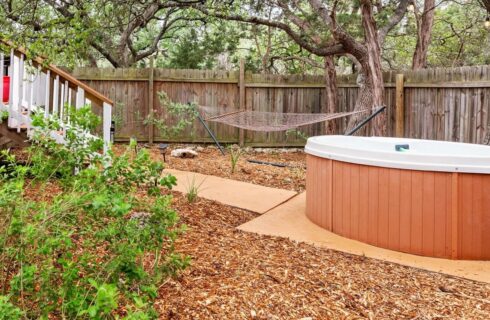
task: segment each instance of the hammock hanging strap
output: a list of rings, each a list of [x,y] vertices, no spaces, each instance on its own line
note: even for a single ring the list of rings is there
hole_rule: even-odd
[[[301,126],[323,122],[352,115],[369,111],[369,109],[360,110],[350,112],[328,113],[315,114],[305,113],[280,113],[272,112],[250,111],[243,110],[207,118],[207,121],[217,122],[244,129],[248,130],[265,132],[282,131],[293,129]]]

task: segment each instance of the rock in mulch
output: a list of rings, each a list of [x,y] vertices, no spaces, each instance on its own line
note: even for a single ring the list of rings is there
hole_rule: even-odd
[[[130,216],[129,218],[132,220],[137,220],[140,228],[144,228],[148,222],[152,215],[152,213],[146,212],[133,212]]]
[[[171,151],[171,155],[172,157],[183,158],[193,158],[198,156],[198,154],[196,151],[189,149],[176,149]]]

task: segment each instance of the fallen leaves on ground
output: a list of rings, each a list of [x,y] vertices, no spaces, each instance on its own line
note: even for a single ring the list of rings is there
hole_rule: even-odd
[[[185,171],[189,171],[208,175],[212,175],[230,179],[248,182],[260,185],[302,192],[305,188],[306,160],[304,152],[284,152],[280,149],[267,149],[266,152],[256,152],[248,148],[244,149],[236,167],[235,173],[231,173],[231,160],[228,150],[224,157],[217,148],[213,146],[208,146],[203,148],[199,148],[197,158],[176,158],[170,156],[170,150],[181,148],[184,146],[172,144],[167,151],[167,168]],[[154,160],[164,160],[157,145],[149,145],[148,147]],[[278,167],[270,165],[249,163],[249,159],[275,163],[285,164],[289,167]],[[116,153],[122,152],[126,145],[115,145]]]

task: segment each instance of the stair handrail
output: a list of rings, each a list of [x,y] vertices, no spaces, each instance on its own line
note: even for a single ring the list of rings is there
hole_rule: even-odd
[[[34,66],[36,67],[40,66],[44,72],[50,69],[51,73],[51,76],[54,77],[57,75],[62,79],[72,85],[72,89],[79,87],[84,90],[86,95],[89,95],[97,100],[101,103],[107,103],[113,106],[113,101],[107,97],[97,91],[83,82],[77,79],[73,76],[67,72],[52,64],[47,62],[47,59],[39,56],[29,58],[34,62]],[[0,43],[1,43],[13,49],[15,54],[19,57],[22,53],[24,56],[28,56],[28,51],[24,48],[15,46],[11,41],[0,39]]]
[[[17,83],[16,88],[21,87],[24,91],[22,83],[26,80],[23,75],[24,69],[24,59],[28,58],[34,67],[38,69],[38,74],[45,74],[46,79],[50,79],[46,83],[46,91],[45,118],[49,115],[49,106],[52,105],[53,109],[53,113],[57,113],[62,120],[64,109],[63,104],[58,111],[59,102],[66,103],[69,90],[76,92],[76,107],[78,108],[84,105],[86,99],[102,106],[102,138],[104,142],[104,150],[106,152],[111,141],[112,113],[113,101],[76,78],[69,73],[48,62],[46,58],[38,56],[31,57],[25,48],[16,46],[13,42],[0,38],[0,44],[9,48],[11,52],[11,58],[19,59],[21,67],[20,75],[15,77]],[[27,129],[31,129],[31,121],[30,117],[31,107],[31,103],[28,103],[28,110],[26,115],[20,113],[23,100],[21,93],[20,103],[15,103],[9,102],[9,126],[15,126],[20,133],[22,123],[27,124]],[[52,79],[54,81],[53,94],[53,101],[49,100],[50,83]],[[10,99],[12,99],[13,78],[11,78],[10,85],[11,90]],[[62,144],[64,132],[56,139]],[[32,99],[32,84],[31,89],[30,99]],[[3,53],[1,58],[3,64]],[[11,60],[11,65],[15,62]]]

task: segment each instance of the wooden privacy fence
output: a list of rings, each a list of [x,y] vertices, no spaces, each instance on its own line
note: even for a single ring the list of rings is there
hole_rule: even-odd
[[[165,91],[171,100],[184,103],[191,102],[210,107],[218,113],[228,113],[244,109],[258,111],[305,113],[316,113],[325,112],[325,97],[324,80],[323,76],[254,74],[245,71],[242,64],[241,70],[231,71],[161,69],[156,68],[134,69],[113,69],[79,68],[74,71],[74,76],[115,101],[116,141],[123,141],[135,136],[140,141],[169,141],[154,124],[145,121],[152,112],[155,118],[165,119],[169,127],[177,120],[167,116],[158,99],[158,92]],[[482,143],[490,130],[489,126],[490,92],[490,65],[449,69],[432,69],[404,72],[388,72],[384,74],[385,88],[385,103],[387,107],[388,135],[463,142]],[[300,128],[302,134],[278,132],[268,133],[244,131],[223,124],[209,123],[212,129],[222,143],[234,143],[243,142],[247,145],[262,146],[281,146],[304,145],[304,136],[325,134],[325,124],[315,124]],[[338,112],[353,110],[359,89],[354,76],[342,76],[337,79],[339,100]],[[203,127],[197,121],[174,140],[182,142],[210,142]],[[348,118],[338,120],[339,133],[344,133]]]

